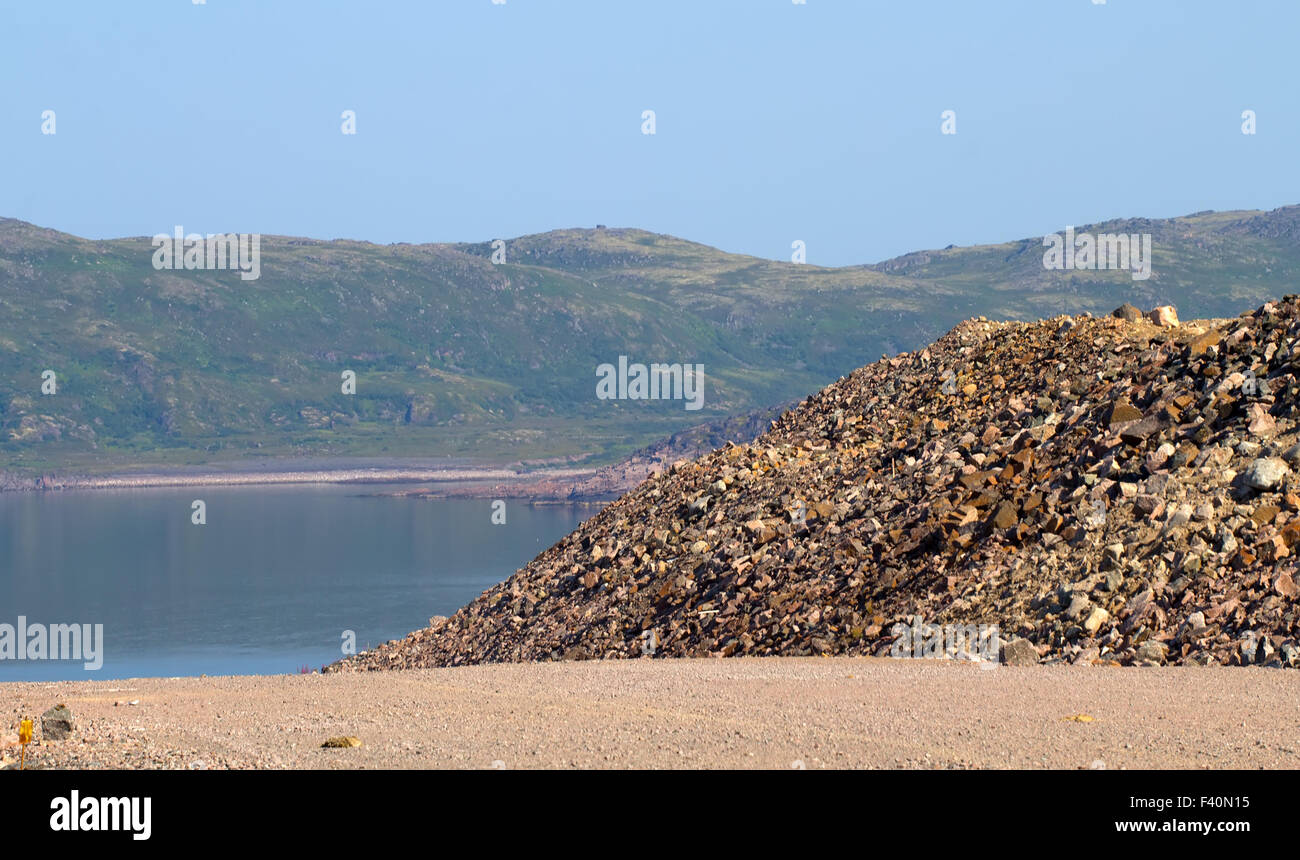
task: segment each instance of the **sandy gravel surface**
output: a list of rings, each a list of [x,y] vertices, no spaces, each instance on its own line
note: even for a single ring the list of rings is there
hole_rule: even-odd
[[[36,717],[38,742],[28,749],[38,767],[540,768],[789,768],[793,767],[958,768],[982,767],[1129,768],[1300,768],[1300,672],[1251,668],[980,667],[970,664],[861,658],[747,658],[720,660],[646,660],[479,666],[386,673],[0,684],[0,737],[15,732],[20,715]],[[59,702],[71,707],[78,729],[70,741],[40,741],[39,714]],[[326,737],[359,736],[360,749],[320,749]]]

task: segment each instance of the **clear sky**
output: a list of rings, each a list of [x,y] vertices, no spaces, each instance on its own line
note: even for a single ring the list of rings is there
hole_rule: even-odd
[[[506,0],[354,0],[206,0],[4,0],[0,15],[0,214],[93,238],[171,232],[253,232],[392,242],[478,241],[575,226],[636,226],[768,258],[789,259],[792,240],[806,241],[808,263],[831,265],[873,262],[913,250],[1029,237],[1111,217],[1179,215],[1205,209],[1270,208],[1300,201],[1300,100],[1295,63],[1300,6],[1296,0],[893,0]],[[956,111],[956,135],[941,134],[941,113]],[[356,111],[356,135],[341,134],[344,110]],[[1240,133],[1246,109],[1256,111],[1257,134]],[[642,134],[642,111],[655,110],[656,134]],[[41,133],[45,110],[55,110],[55,135]]]

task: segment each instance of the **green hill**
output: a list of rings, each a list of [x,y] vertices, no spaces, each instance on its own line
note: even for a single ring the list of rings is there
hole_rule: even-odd
[[[1136,219],[1075,228],[1079,231],[1151,233],[1155,273],[1143,282],[1122,271],[1046,271],[1041,236],[998,245],[919,252],[872,266],[829,268],[763,260],[635,229],[564,230],[507,240],[505,264],[491,263],[492,244],[389,245],[262,236],[260,279],[245,281],[234,271],[154,270],[149,237],[94,241],[0,218],[0,468],[16,471],[91,471],[131,464],[159,465],[244,460],[256,457],[464,457],[486,462],[580,456],[604,462],[683,428],[733,413],[800,398],[879,356],[928,344],[963,318],[1035,319],[1063,312],[1106,312],[1119,304],[1175,304],[1184,318],[1220,316],[1295,290],[1300,262],[1300,206],[1268,212],[1205,213],[1168,220]],[[624,354],[632,361],[703,364],[706,406],[697,413],[678,401],[597,400],[595,368]],[[56,371],[58,393],[41,395],[41,373]],[[340,373],[357,373],[356,395],[341,394]]]

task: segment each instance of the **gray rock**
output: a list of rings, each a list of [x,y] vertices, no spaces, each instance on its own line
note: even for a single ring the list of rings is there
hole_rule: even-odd
[[[1260,458],[1251,462],[1244,473],[1243,477],[1246,484],[1255,490],[1271,490],[1278,486],[1290,471],[1285,461],[1279,458]]]
[[[1167,530],[1185,525],[1192,520],[1193,513],[1193,509],[1190,504],[1183,503],[1170,508],[1166,521],[1165,529]]]
[[[1002,662],[1007,665],[1014,666],[1036,665],[1039,661],[1039,655],[1033,643],[1023,638],[1016,638],[1003,644],[1002,651]]]
[[[1107,571],[1104,579],[1105,589],[1109,592],[1114,593],[1118,591],[1123,582],[1124,578],[1122,571],[1117,569]]]
[[[1191,636],[1206,628],[1206,620],[1203,612],[1198,611],[1190,614],[1185,621],[1183,627],[1183,636]]]
[[[1100,659],[1100,649],[1095,646],[1088,646],[1080,649],[1071,660],[1071,663],[1075,665],[1089,665],[1095,660]]]
[[[1141,487],[1143,493],[1158,497],[1165,496],[1169,488],[1170,482],[1170,478],[1168,474],[1164,473],[1158,473],[1147,478],[1143,483]]]
[[[1164,663],[1166,658],[1168,647],[1162,642],[1155,640],[1146,640],[1135,650],[1134,659],[1139,662],[1149,662]]]
[[[72,712],[66,705],[60,704],[44,712],[41,719],[42,733],[42,740],[64,740],[71,736],[74,728]]]

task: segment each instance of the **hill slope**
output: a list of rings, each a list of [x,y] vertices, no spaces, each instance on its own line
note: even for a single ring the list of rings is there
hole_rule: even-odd
[[[890,651],[898,628],[919,615],[926,623],[997,625],[1004,639],[1026,638],[1013,649],[1015,660],[1296,664],[1300,661],[1296,543],[1300,540],[1300,484],[1290,466],[1300,461],[1300,299],[1292,296],[1237,318],[1162,328],[1145,319],[1059,318],[1032,324],[966,321],[925,350],[878,361],[831,385],[788,413],[752,445],[729,446],[648,480],[449,619],[335,666],[340,669],[434,666],[497,661],[637,657],[652,634],[660,656],[879,654]]]
[[[671,237],[628,229],[566,230],[509,240],[504,265],[491,264],[492,245],[390,245],[263,236],[260,280],[244,282],[235,271],[154,271],[149,238],[92,241],[0,218],[0,467],[21,471],[95,469],[121,464],[197,463],[263,457],[462,456],[494,461],[589,455],[606,462],[674,431],[722,416],[797,399],[876,357],[922,346],[962,319],[977,316],[1034,319],[1064,310],[1102,312],[1123,301],[1176,303],[1188,315],[1220,315],[1285,292],[1300,273],[1300,206],[1268,212],[1211,213],[1166,220],[1140,220],[1077,228],[1153,233],[1154,275],[1142,282],[1121,271],[1046,271],[1041,236],[1001,245],[922,252],[877,265],[831,269],[736,255]],[[680,401],[596,400],[594,368],[621,355],[637,360],[703,364],[707,381],[704,410],[687,412]],[[347,368],[359,375],[355,396],[340,393],[340,373]],[[57,372],[58,394],[40,395],[41,372]]]

